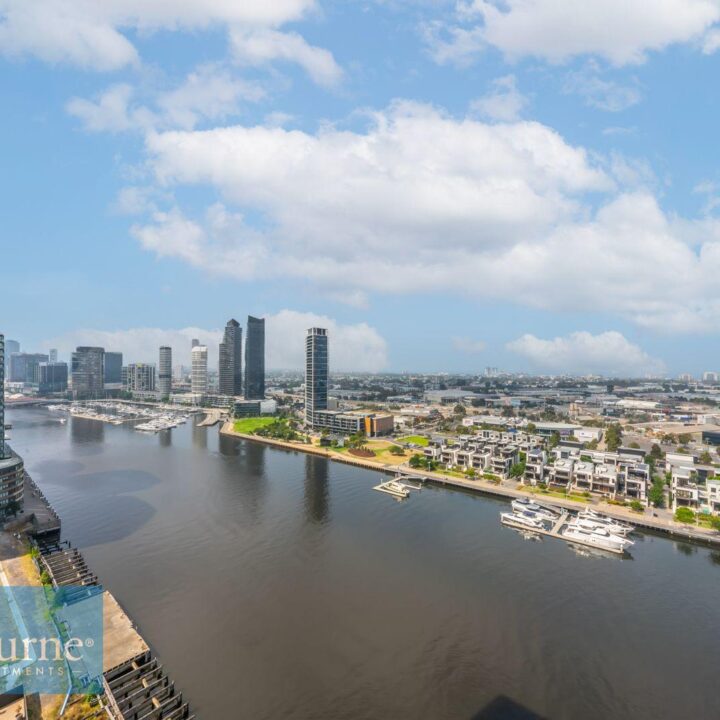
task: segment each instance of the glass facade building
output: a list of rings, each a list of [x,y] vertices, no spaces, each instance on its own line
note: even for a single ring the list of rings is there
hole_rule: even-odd
[[[159,351],[158,382],[158,387],[161,397],[166,397],[170,395],[172,388],[172,349],[167,346],[160,346]]]
[[[104,359],[105,353],[103,347],[80,346],[72,354],[71,372],[73,396],[77,399],[88,399],[104,397]],[[122,365],[120,371],[120,379],[122,371]]]
[[[310,328],[307,333],[306,342],[305,391],[305,423],[313,428],[316,423],[315,412],[328,409],[328,389],[329,375],[328,352],[328,339],[327,330],[323,328]]]
[[[242,392],[242,329],[236,320],[232,319],[226,325],[223,340],[219,347],[219,394],[229,396],[239,396]]]
[[[245,355],[245,398],[249,400],[260,400],[265,398],[265,319],[248,316],[246,332]]]

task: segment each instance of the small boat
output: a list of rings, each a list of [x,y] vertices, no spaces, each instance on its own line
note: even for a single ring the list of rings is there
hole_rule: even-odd
[[[602,529],[590,529],[580,526],[576,523],[570,523],[562,532],[562,537],[570,541],[574,540],[584,544],[589,545],[610,551],[620,553],[624,552],[627,547],[633,544],[630,540],[610,533]]]
[[[528,499],[522,498],[517,498],[511,501],[511,505],[513,511],[521,513],[526,512],[532,512],[543,519],[550,521],[558,520],[559,515],[553,509],[534,503]]]
[[[500,514],[502,524],[510,525],[516,527],[522,527],[528,529],[535,529],[544,530],[543,520],[531,512],[527,511],[523,512],[503,513]]]

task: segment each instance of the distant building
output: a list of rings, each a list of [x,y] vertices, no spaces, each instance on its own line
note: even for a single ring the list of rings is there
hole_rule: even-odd
[[[710,383],[718,383],[720,379],[720,373],[711,371],[705,371],[702,376],[703,382]]]
[[[682,382],[692,382],[694,379],[693,375],[689,373],[685,373],[678,375],[678,380]]]
[[[219,347],[219,379],[218,390],[221,395],[238,396],[242,393],[242,329],[236,320],[232,319],[226,324],[223,340]]]
[[[191,340],[191,349],[196,347],[200,345],[200,343],[198,339],[195,338]]]
[[[126,384],[125,389],[129,392],[133,393],[140,392],[154,392],[156,388],[156,368],[154,364],[138,363],[132,363],[127,366],[126,371]]]
[[[167,346],[160,346],[159,351],[158,382],[158,390],[162,398],[170,396],[172,389],[172,349]]]
[[[328,409],[328,390],[329,374],[328,341],[327,329],[322,328],[311,328],[307,330],[306,345],[305,386],[305,421],[308,426],[315,427],[316,420],[315,415],[318,411],[324,411]]]
[[[105,352],[104,359],[104,384],[112,386],[117,385],[122,383],[123,354],[120,352]]]
[[[104,396],[104,357],[105,353],[103,347],[80,346],[72,354],[71,369],[72,395],[77,399],[98,398]]]
[[[39,367],[39,386],[38,390],[41,395],[60,393],[66,392],[68,388],[68,365],[64,362],[51,361],[46,363],[41,363]]]
[[[58,350],[56,349],[50,349],[49,352],[49,361],[50,363],[54,363],[58,362]]]
[[[325,410],[315,410],[313,429],[326,429],[334,433],[345,434],[363,434],[369,437],[392,434],[394,428],[394,416],[387,413],[370,413],[363,411],[353,411],[349,412]]]
[[[245,399],[250,400],[261,400],[265,398],[265,320],[248,315],[245,348]]]
[[[16,353],[20,353],[20,343],[16,341],[7,339],[5,342],[5,357],[3,365],[6,379],[9,379],[10,375],[10,357]]]
[[[271,415],[277,412],[277,402],[274,400],[235,400],[233,405],[235,418],[250,417],[255,417],[263,415]]]
[[[10,358],[10,372],[9,381],[31,384],[39,384],[39,364],[48,361],[48,355],[37,353],[13,353]]]
[[[191,354],[192,358],[191,381],[191,392],[194,394],[206,394],[208,387],[208,354],[207,347],[202,345],[197,345],[192,348]]]
[[[24,465],[22,459],[12,451],[10,447],[5,441],[4,396],[3,392],[5,368],[5,347],[4,336],[0,334],[0,510],[3,514],[10,510],[18,510],[22,508],[24,488]]]

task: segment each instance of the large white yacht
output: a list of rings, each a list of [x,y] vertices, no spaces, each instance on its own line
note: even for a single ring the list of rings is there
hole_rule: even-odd
[[[543,520],[534,513],[530,511],[522,511],[524,512],[505,513],[501,513],[501,522],[504,524],[516,526],[521,526],[530,529],[537,529],[544,530]]]
[[[621,552],[634,543],[626,538],[612,534],[601,528],[589,529],[574,522],[569,524],[561,534],[566,539],[571,541],[574,540],[600,548],[616,552]]]
[[[577,517],[578,521],[582,521],[603,528],[616,535],[626,536],[634,530],[634,527],[630,525],[606,516],[591,509],[586,509],[579,512]]]
[[[527,512],[531,512],[541,519],[552,522],[558,519],[559,514],[552,509],[532,502],[531,500],[524,498],[517,498],[511,501],[512,510],[519,513]]]

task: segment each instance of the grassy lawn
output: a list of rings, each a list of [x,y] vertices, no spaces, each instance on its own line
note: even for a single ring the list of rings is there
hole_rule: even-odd
[[[253,418],[247,418],[235,421],[234,426],[234,431],[242,433],[251,434],[258,429],[270,425],[278,419],[274,417],[255,417]]]
[[[428,446],[429,442],[428,438],[420,436],[414,435],[416,436],[408,436],[401,438],[399,438],[399,442],[404,443],[411,443],[420,446],[424,447]]]
[[[528,491],[532,493],[564,499],[577,501],[578,502],[589,503],[591,499],[584,496],[575,494],[567,494],[559,491],[528,488]]]

